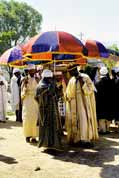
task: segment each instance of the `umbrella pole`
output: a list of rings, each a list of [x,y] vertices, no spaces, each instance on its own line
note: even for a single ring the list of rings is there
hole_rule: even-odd
[[[54,71],[53,71],[55,74],[55,60],[53,66]]]
[[[56,65],[55,61],[55,57],[56,56],[52,55],[53,61],[53,71],[55,74],[55,65]]]

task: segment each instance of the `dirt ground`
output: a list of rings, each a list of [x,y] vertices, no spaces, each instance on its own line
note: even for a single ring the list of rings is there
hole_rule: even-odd
[[[69,148],[65,152],[56,154],[49,154],[44,152],[44,148],[39,148],[35,145],[30,144],[26,143],[22,132],[22,126],[20,123],[16,122],[14,116],[11,116],[7,122],[8,123],[0,123],[0,178],[119,178],[119,132],[112,132],[108,135],[100,136],[99,141],[95,145],[93,149]]]

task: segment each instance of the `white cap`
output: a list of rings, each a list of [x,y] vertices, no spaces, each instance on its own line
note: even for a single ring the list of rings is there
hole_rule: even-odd
[[[103,66],[104,67],[101,67],[100,71],[99,71],[101,75],[105,75],[108,74],[108,70],[107,67]]]
[[[55,71],[57,72],[54,72],[54,75],[58,76],[56,75],[62,75],[62,72],[60,71]]]
[[[119,71],[119,67],[115,68],[115,73],[118,73]]]
[[[37,65],[37,71],[42,70],[43,70],[43,65],[39,65],[38,67]]]
[[[36,69],[35,65],[33,64],[29,64],[28,66],[28,70],[35,69]]]
[[[53,77],[53,72],[52,71],[48,69],[44,69],[41,75],[42,78]]]
[[[97,65],[95,66],[99,68],[106,67],[104,63],[100,62],[96,64]]]
[[[20,69],[16,68],[13,69],[13,74],[16,74],[14,73],[20,72]]]

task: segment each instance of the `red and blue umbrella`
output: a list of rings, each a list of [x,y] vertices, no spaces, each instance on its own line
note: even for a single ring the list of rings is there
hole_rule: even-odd
[[[96,57],[100,58],[100,57],[104,58],[108,58],[109,56],[108,48],[107,50],[106,48],[101,42],[94,40],[87,40],[85,44],[86,49],[87,47],[88,53],[88,57]]]
[[[87,51],[85,47],[81,41],[74,36],[66,32],[58,31],[49,31],[41,34],[37,35],[29,40],[22,48],[25,54],[29,54],[30,53],[32,57],[33,60],[37,59],[42,60],[42,59],[46,60],[55,59],[61,60],[74,59],[76,54],[82,55],[86,53]]]
[[[13,47],[5,51],[0,57],[0,64],[8,65],[9,64],[13,64],[17,63],[23,59],[22,49],[18,46],[14,46],[16,47]]]

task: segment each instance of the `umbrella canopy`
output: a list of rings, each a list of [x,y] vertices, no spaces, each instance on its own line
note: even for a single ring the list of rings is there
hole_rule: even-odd
[[[0,64],[4,64],[4,65],[8,64],[12,64],[16,62],[21,61],[23,59],[22,50],[19,46],[14,46],[16,47],[13,47],[5,51],[0,57]]]
[[[109,57],[109,53],[105,46],[101,43],[99,41],[91,40],[87,40],[85,44],[86,49],[87,47],[88,53],[88,57],[99,57],[100,59],[100,57],[104,58],[108,58]]]
[[[53,58],[64,59],[74,58],[76,57],[71,55],[79,54],[82,55],[85,53],[86,53],[86,49],[82,42],[74,36],[66,32],[58,31],[49,31],[35,36],[29,40],[26,44],[22,46],[22,48],[25,54],[31,53],[32,55],[32,59],[43,59],[48,60]],[[57,56],[60,54],[61,54],[61,56]],[[70,53],[71,56],[69,56]],[[53,53],[53,57],[52,55]],[[56,53],[56,57],[55,55]],[[67,55],[68,54],[68,57]]]

